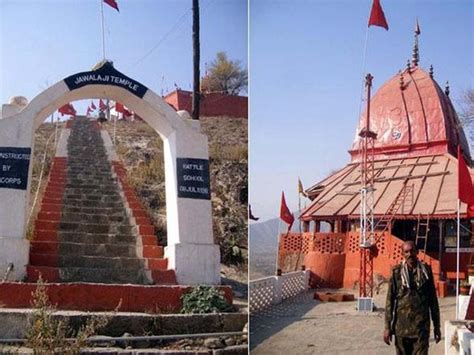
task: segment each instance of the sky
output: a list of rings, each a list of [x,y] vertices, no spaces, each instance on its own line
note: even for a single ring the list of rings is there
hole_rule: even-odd
[[[249,39],[250,94],[249,201],[254,215],[262,221],[279,216],[281,192],[285,192],[287,204],[292,211],[298,210],[297,180],[300,176],[305,188],[310,187],[349,162],[349,149],[356,133],[364,74],[364,52],[368,18],[373,0],[252,0],[250,4]],[[415,21],[417,17],[421,28],[420,43],[420,66],[427,70],[433,65],[435,78],[443,89],[448,79],[451,91],[450,96],[457,108],[462,91],[474,87],[474,2],[469,0],[380,0],[389,26],[388,31],[380,27],[369,27],[365,70],[373,75],[373,92],[405,66],[412,53]],[[309,202],[301,201],[302,206]]]
[[[24,96],[30,100],[50,86],[72,74],[89,70],[102,59],[101,0],[0,0],[0,101],[6,104],[12,96]],[[185,90],[192,89],[192,0],[117,0],[120,13],[104,3],[106,58],[114,62],[115,68],[161,95],[174,90],[176,85]],[[243,67],[247,66],[248,9],[247,0],[200,0],[201,76],[205,71],[205,65],[213,60],[217,52],[224,51],[231,60],[240,60]],[[79,114],[84,114],[89,100],[75,105]]]

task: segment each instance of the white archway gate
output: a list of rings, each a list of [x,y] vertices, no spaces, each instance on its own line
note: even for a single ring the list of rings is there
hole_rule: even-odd
[[[3,117],[0,121],[0,275],[2,275],[10,263],[14,264],[13,278],[20,281],[26,274],[29,251],[29,242],[26,238],[26,221],[28,212],[32,165],[30,157],[34,147],[34,132],[49,115],[68,102],[92,98],[107,98],[120,102],[129,107],[153,127],[163,140],[165,169],[167,223],[168,238],[165,253],[170,268],[175,270],[179,284],[220,284],[220,258],[219,247],[214,244],[212,228],[212,213],[210,197],[208,147],[207,137],[200,133],[199,122],[183,119],[159,96],[138,82],[117,71],[110,63],[105,63],[99,69],[72,75],[49,88],[33,99],[25,108],[18,112],[13,105],[3,105]]]

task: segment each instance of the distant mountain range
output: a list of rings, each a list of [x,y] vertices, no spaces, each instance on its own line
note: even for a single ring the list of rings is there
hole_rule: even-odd
[[[280,218],[275,218],[259,223],[254,223],[249,225],[249,272],[250,280],[275,274],[278,245],[278,230],[280,222]],[[297,220],[295,211],[295,222],[292,227],[291,232],[299,232],[298,218]],[[280,229],[280,233],[286,232],[287,224],[281,221]],[[329,231],[329,225],[322,223],[321,228],[322,231]]]
[[[280,233],[286,231],[287,225],[278,218],[274,218],[264,222],[251,224],[249,226],[249,263],[250,279],[254,279],[275,274],[277,252],[278,248],[278,230],[280,222]],[[298,232],[299,230],[298,220],[296,219],[291,230],[293,232]]]

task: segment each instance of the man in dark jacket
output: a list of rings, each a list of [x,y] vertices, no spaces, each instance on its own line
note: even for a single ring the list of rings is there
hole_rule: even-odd
[[[418,260],[416,245],[411,241],[407,241],[402,246],[403,253],[405,260],[393,268],[388,290],[386,303],[384,341],[389,346],[394,334],[397,354],[428,354],[430,327],[430,313],[434,329],[434,338],[437,344],[441,339],[440,322],[440,314],[432,271],[430,266]]]

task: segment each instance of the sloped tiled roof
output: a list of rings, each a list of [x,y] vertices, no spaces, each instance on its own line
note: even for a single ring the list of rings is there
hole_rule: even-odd
[[[418,214],[429,215],[434,218],[452,218],[456,216],[457,210],[457,159],[448,153],[436,155],[379,160],[375,162],[374,202],[374,216],[383,216],[403,188],[405,184],[413,186],[412,192],[405,198],[404,202],[396,214],[396,218],[417,218]],[[301,220],[324,219],[337,219],[342,217],[359,218],[360,192],[360,165],[356,163],[351,163],[319,183],[306,190],[313,202],[301,215]],[[466,204],[461,204],[461,217],[465,216]]]

